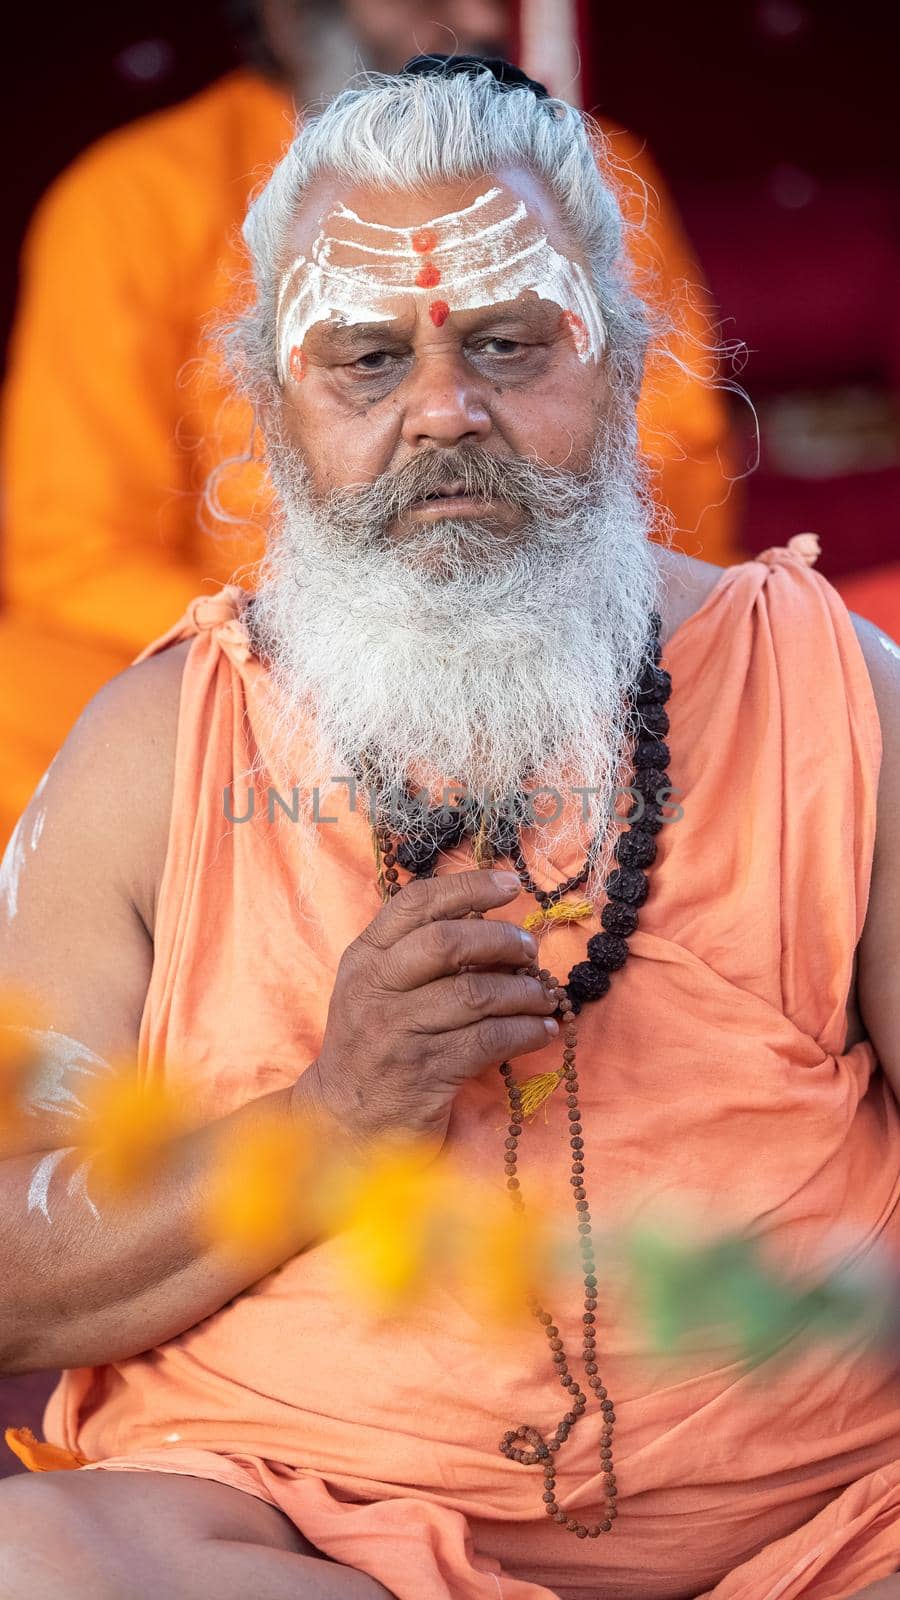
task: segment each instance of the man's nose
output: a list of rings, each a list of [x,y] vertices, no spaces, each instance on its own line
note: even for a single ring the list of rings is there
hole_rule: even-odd
[[[402,431],[404,442],[415,447],[428,443],[445,447],[486,438],[491,433],[492,424],[481,386],[473,374],[449,353],[417,363],[417,369],[406,379]]]

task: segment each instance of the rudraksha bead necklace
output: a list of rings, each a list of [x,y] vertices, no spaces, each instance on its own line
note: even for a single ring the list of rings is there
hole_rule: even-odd
[[[597,841],[592,842],[580,871],[550,890],[539,889],[532,880],[520,846],[519,822],[527,807],[526,797],[520,793],[512,798],[511,815],[494,816],[489,820],[477,804],[442,805],[423,812],[408,791],[401,799],[397,809],[401,820],[406,823],[405,836],[392,846],[388,831],[383,829],[387,852],[396,856],[393,863],[416,877],[430,877],[441,855],[459,845],[467,834],[474,836],[476,856],[481,844],[487,846],[492,855],[512,860],[527,892],[531,893],[543,909],[556,904],[568,893],[584,885],[592,864]]]
[[[603,997],[609,990],[612,972],[623,968],[629,954],[628,939],[638,926],[638,911],[646,899],[649,887],[646,871],[657,855],[656,837],[664,822],[658,794],[669,788],[666,703],[671,693],[671,677],[660,665],[660,614],[651,612],[650,658],[629,696],[629,726],[633,739],[633,785],[641,798],[625,819],[631,826],[617,837],[614,853],[617,864],[604,884],[607,897],[600,919],[604,931],[587,940],[587,960],[573,966],[565,985],[535,963],[522,970],[539,979],[557,1003],[563,1034],[563,1063],[559,1070],[516,1083],[509,1061],[500,1065],[509,1112],[504,1161],[507,1186],[514,1212],[521,1217],[525,1209],[518,1176],[518,1146],[524,1124],[560,1083],[565,1085],[571,1156],[571,1184],[575,1202],[584,1288],[581,1355],[588,1386],[597,1398],[603,1418],[599,1454],[604,1487],[603,1516],[588,1524],[566,1514],[556,1499],[556,1455],[587,1408],[587,1396],[571,1374],[558,1326],[532,1293],[527,1306],[544,1329],[560,1383],[568,1392],[572,1403],[549,1440],[535,1427],[522,1425],[505,1433],[498,1448],[507,1458],[527,1466],[541,1465],[544,1480],[543,1503],[547,1516],[582,1540],[610,1532],[617,1514],[617,1487],[612,1448],[615,1410],[599,1371],[596,1347],[597,1278],[585,1170],[583,1125],[578,1096],[576,1014],[583,1004]],[[415,877],[430,875],[435,862],[402,850],[383,823],[375,822],[373,829],[379,884],[385,901],[400,890],[398,862]],[[496,854],[510,859],[526,891],[543,907],[559,902],[565,894],[585,884],[591,861],[591,851],[581,872],[550,891],[537,889],[527,868],[516,826],[505,839],[489,839]],[[460,830],[453,843],[461,843],[466,823],[453,822]],[[443,849],[452,847],[444,834]]]

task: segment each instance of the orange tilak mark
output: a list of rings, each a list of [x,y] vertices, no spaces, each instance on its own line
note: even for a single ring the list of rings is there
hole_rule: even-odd
[[[307,366],[306,357],[301,347],[295,346],[290,350],[289,365],[290,374],[296,382],[300,382],[306,375]]]
[[[440,281],[441,275],[438,269],[434,266],[433,262],[429,261],[423,266],[415,280],[417,286],[423,288],[431,288],[437,285]]]
[[[418,253],[427,253],[435,248],[437,244],[437,236],[434,230],[430,228],[424,228],[413,234],[411,242],[413,249]]]
[[[567,329],[571,332],[576,353],[580,356],[587,353],[589,346],[589,337],[586,325],[582,318],[571,310],[567,309],[561,312],[559,321],[561,329]]]
[[[436,327],[440,327],[445,323],[450,313],[450,309],[448,303],[442,300],[437,300],[432,303],[429,308],[429,314],[432,321]]]

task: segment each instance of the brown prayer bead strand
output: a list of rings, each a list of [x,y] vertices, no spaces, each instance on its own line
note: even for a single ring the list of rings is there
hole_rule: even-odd
[[[567,893],[582,887],[586,883],[590,867],[592,856],[590,851],[579,873],[572,876],[551,890],[542,890],[536,886],[526,863],[520,846],[510,859],[523,887],[536,901],[542,910],[546,910],[563,898]]]
[[[576,1058],[576,1033],[571,1002],[565,990],[560,990],[560,1000],[564,1045],[564,1083],[570,1128],[570,1144],[573,1152],[571,1181],[579,1223],[585,1287],[582,1357],[589,1385],[596,1393],[604,1415],[604,1427],[601,1434],[600,1454],[604,1479],[606,1517],[596,1526],[596,1533],[589,1527],[588,1536],[610,1531],[616,1516],[616,1486],[612,1450],[612,1436],[615,1414],[595,1361],[597,1286],[591,1231],[590,1209],[584,1177],[583,1132],[579,1100]]]
[[[399,891],[399,876],[396,865],[396,857],[392,849],[385,850],[382,857],[385,876],[390,886],[388,894],[392,895]]]
[[[394,842],[388,830],[385,826],[375,823],[373,828],[377,849],[380,855],[382,872],[384,877],[387,897],[392,898],[401,888],[397,866]]]
[[[589,1210],[584,1182],[583,1141],[576,1064],[577,1035],[571,1002],[557,980],[546,970],[531,966],[528,975],[537,976],[558,1000],[563,1023],[565,1084],[573,1155],[571,1179],[575,1193],[585,1275],[585,1309],[583,1321],[583,1358],[589,1377],[602,1392],[598,1395],[604,1415],[600,1451],[604,1484],[604,1518],[588,1525],[568,1516],[559,1506],[555,1493],[555,1468],[548,1456],[556,1454],[587,1407],[587,1397],[569,1372],[564,1345],[552,1317],[533,1296],[529,1297],[529,1307],[544,1329],[560,1382],[572,1396],[572,1406],[558,1424],[554,1438],[547,1443],[537,1431],[522,1427],[505,1436],[500,1448],[512,1459],[528,1465],[545,1452],[543,1501],[546,1514],[579,1538],[596,1537],[611,1530],[616,1516],[616,1487],[611,1447],[613,1412],[593,1359],[595,1342],[596,1280],[590,1234]],[[510,1121],[506,1144],[507,1185],[515,1209],[520,1215],[524,1208],[517,1174],[517,1148],[524,1120],[521,1110],[521,1091],[511,1078],[512,1069],[508,1062],[500,1066],[510,1106]],[[513,1439],[526,1438],[535,1439],[535,1457],[513,1445]]]

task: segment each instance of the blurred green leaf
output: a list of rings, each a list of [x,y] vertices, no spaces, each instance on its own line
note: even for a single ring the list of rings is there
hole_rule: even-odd
[[[792,1341],[826,1340],[867,1325],[873,1337],[884,1322],[889,1290],[839,1273],[814,1284],[793,1282],[762,1265],[755,1240],[733,1235],[697,1247],[655,1231],[634,1231],[625,1246],[625,1263],[643,1312],[652,1345],[661,1353],[675,1352],[697,1336],[713,1334],[733,1346],[739,1358],[755,1366]]]

